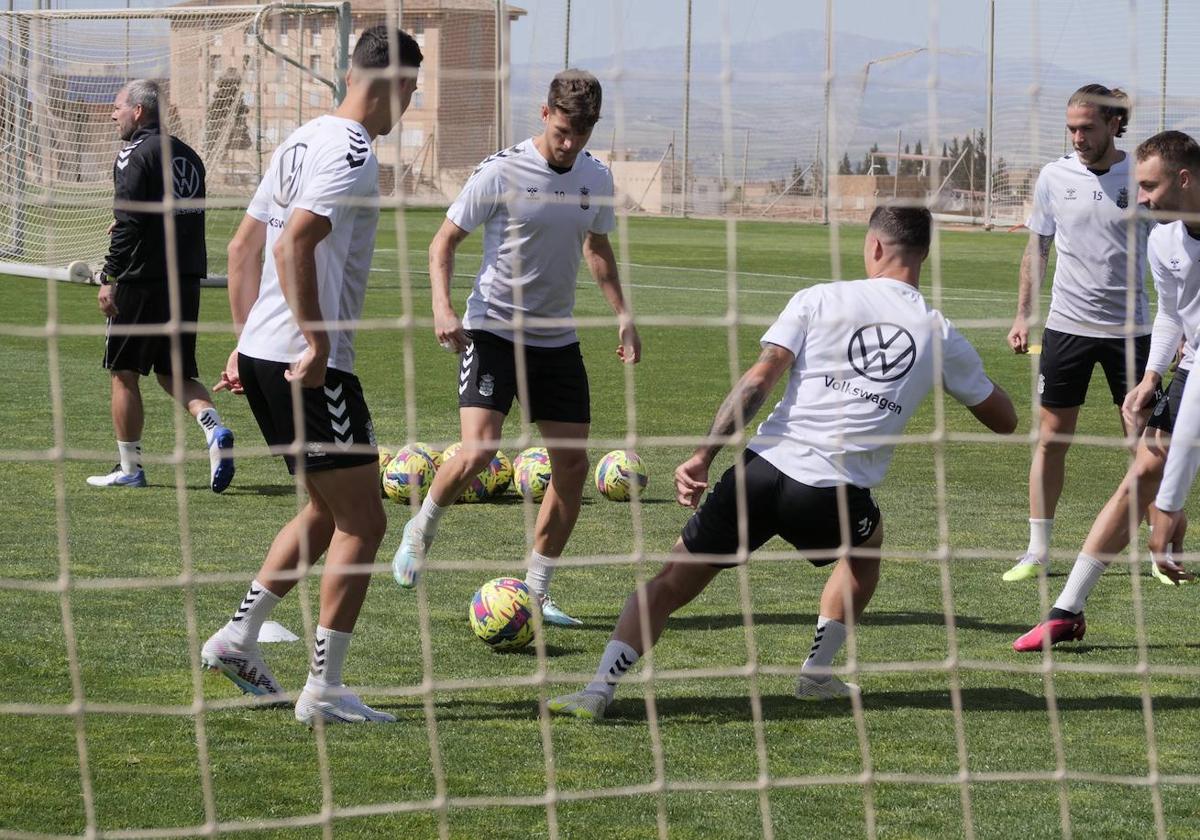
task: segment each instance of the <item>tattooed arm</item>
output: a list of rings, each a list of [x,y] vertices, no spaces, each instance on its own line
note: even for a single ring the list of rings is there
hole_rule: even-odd
[[[1023,255],[1020,267],[1018,301],[1018,310],[1008,337],[1009,346],[1018,354],[1028,353],[1029,320],[1032,315],[1034,299],[1040,290],[1042,285],[1051,247],[1054,241],[1054,235],[1045,235],[1031,234],[1029,242]]]
[[[742,376],[723,401],[714,419],[705,442],[698,446],[691,457],[675,470],[676,497],[681,505],[696,508],[708,484],[708,470],[715,456],[730,438],[742,430],[757,413],[782,375],[792,367],[795,357],[788,349],[768,343],[758,359]]]

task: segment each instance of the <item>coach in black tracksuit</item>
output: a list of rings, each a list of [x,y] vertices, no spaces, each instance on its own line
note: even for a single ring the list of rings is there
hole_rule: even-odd
[[[115,159],[113,172],[115,201],[109,250],[100,277],[99,307],[109,322],[103,365],[110,371],[112,382],[112,416],[122,462],[110,474],[87,479],[94,486],[145,486],[139,450],[144,417],[138,380],[153,371],[162,387],[174,395],[176,373],[182,377],[181,400],[204,430],[211,449],[214,431],[222,427],[208,392],[198,380],[195,324],[199,315],[200,281],[207,271],[204,207],[180,207],[173,212],[175,246],[173,257],[178,264],[179,302],[183,330],[179,333],[180,367],[176,372],[169,330],[153,335],[128,335],[113,326],[166,324],[171,318],[167,245],[162,204],[168,182],[176,199],[188,201],[205,198],[205,167],[197,153],[179,138],[169,137],[170,163],[166,163],[159,121],[159,84],[149,80],[134,80],[117,93],[112,116],[125,143]],[[214,477],[213,489],[220,492],[229,481]],[[149,205],[146,209],[128,206],[134,202]]]

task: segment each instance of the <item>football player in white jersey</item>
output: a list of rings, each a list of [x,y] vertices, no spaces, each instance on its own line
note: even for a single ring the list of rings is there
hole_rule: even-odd
[[[734,386],[718,410],[707,441],[674,472],[679,504],[695,508],[708,487],[710,465],[724,442],[756,414],[780,378],[790,372],[785,394],[743,452],[743,477],[731,466],[686,525],[672,552],[679,557],[628,598],[592,681],[582,691],[550,700],[550,712],[592,720],[603,717],[618,681],[660,636],[670,615],[697,597],[722,569],[740,563],[773,536],[782,536],[817,565],[837,564],[823,591],[814,643],[797,680],[796,695],[804,700],[844,697],[856,689],[830,673],[831,662],[846,637],[847,606],[857,620],[873,595],[879,578],[882,537],[881,514],[870,493],[885,475],[895,445],[880,441],[901,434],[939,375],[944,388],[991,430],[1007,435],[1017,427],[1017,417],[1010,398],[985,375],[979,354],[937,310],[931,309],[919,291],[920,270],[930,244],[932,221],[927,209],[879,207],[872,214],[864,248],[867,279],[819,285],[797,293],[761,339],[762,354]]]
[[[1200,145],[1183,132],[1165,131],[1146,140],[1136,150],[1136,172],[1140,203],[1165,213],[1194,214],[1187,220],[1158,225],[1148,236],[1148,258],[1158,297],[1158,309],[1153,326],[1151,349],[1143,379],[1125,398],[1123,412],[1129,429],[1144,429],[1134,460],[1123,481],[1097,517],[1063,589],[1046,620],[1013,642],[1016,651],[1039,651],[1047,644],[1082,639],[1085,632],[1084,603],[1106,568],[1130,542],[1130,525],[1142,519],[1161,484],[1170,441],[1179,414],[1200,328]],[[1163,553],[1152,567],[1157,580],[1174,585],[1184,576],[1173,565],[1170,554]],[[1163,377],[1182,339],[1186,342],[1183,357],[1165,394],[1162,390]]]
[[[600,115],[601,87],[594,75],[570,69],[555,76],[542,109],[543,132],[484,160],[467,181],[430,246],[430,270],[436,337],[443,347],[461,354],[457,379],[463,450],[441,466],[418,514],[408,522],[394,560],[395,579],[402,587],[412,588],[442,516],[476,474],[492,462],[506,417],[523,381],[521,396],[549,449],[552,478],[538,514],[526,581],[547,623],[565,626],[581,624],[556,605],[547,592],[554,565],[562,554],[579,513],[589,465],[585,448],[591,422],[588,380],[572,318],[580,254],[619,321],[617,355],[625,364],[640,361],[640,340],[622,293],[615,257],[607,235],[615,226],[612,176],[607,167],[583,150]],[[471,231],[484,227],[484,256],[461,322],[449,295],[455,250]]]
[[[1159,165],[1149,158],[1144,166],[1139,162],[1138,177],[1151,208],[1179,215],[1179,220],[1159,227],[1154,233],[1155,257],[1162,259],[1162,270],[1178,280],[1178,299],[1174,301],[1185,331],[1192,340],[1200,343],[1200,145],[1175,139],[1170,144],[1178,149],[1174,162],[1169,158],[1167,142],[1160,143]],[[1149,547],[1157,567],[1174,581],[1192,580],[1193,576],[1175,561],[1173,555],[1181,550],[1187,522],[1183,509],[1200,464],[1200,390],[1193,385],[1185,388],[1175,425],[1173,444],[1168,454],[1161,484],[1149,513],[1151,529]],[[1159,138],[1180,133],[1164,132]]]
[[[229,296],[239,342],[226,367],[221,386],[246,395],[267,443],[280,450],[291,473],[302,458],[300,478],[309,497],[306,506],[277,534],[258,573],[232,619],[205,643],[201,659],[249,693],[285,700],[282,689],[262,658],[256,639],[263,622],[308,566],[325,553],[326,570],[321,579],[319,616],[309,676],[294,708],[300,722],[391,722],[395,718],[367,706],[343,684],[341,671],[370,579],[369,572],[387,525],[378,490],[377,454],[371,420],[354,367],[354,330],[323,323],[355,321],[361,316],[378,220],[378,163],[370,143],[393,129],[414,93],[422,54],[413,37],[381,26],[364,29],[354,47],[345,98],[335,111],[302,125],[278,148],[229,248]],[[389,45],[390,37],[400,47],[396,56]]]
[[[1067,102],[1066,124],[1075,152],[1043,167],[1035,186],[1032,212],[1026,223],[1032,234],[1021,264],[1018,311],[1007,339],[1015,353],[1029,353],[1029,323],[1052,243],[1057,253],[1051,301],[1042,338],[1037,390],[1040,396],[1039,439],[1031,464],[1029,482],[1029,542],[1025,552],[1003,576],[1004,582],[1034,579],[1048,564],[1055,509],[1063,488],[1066,456],[1096,363],[1102,365],[1114,404],[1120,407],[1126,394],[1144,374],[1151,329],[1145,285],[1147,221],[1138,220],[1131,268],[1129,250],[1131,161],[1114,143],[1124,133],[1129,119],[1128,97],[1121,91],[1093,83],[1079,89]],[[1132,312],[1128,306],[1130,282],[1135,285]]]

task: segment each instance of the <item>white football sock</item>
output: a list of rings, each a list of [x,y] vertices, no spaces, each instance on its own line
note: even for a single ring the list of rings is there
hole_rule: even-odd
[[[639,654],[628,644],[614,639],[609,641],[605,649],[593,680],[586,687],[584,691],[603,694],[609,703],[612,700],[617,683],[639,658]]]
[[[1105,570],[1107,566],[1091,556],[1080,553],[1072,568],[1065,585],[1053,607],[1073,613],[1081,613],[1084,609],[1085,601]]]
[[[143,469],[141,459],[142,449],[140,440],[127,442],[117,440],[121,471],[129,476]]]
[[[205,433],[206,443],[211,444],[213,436],[216,430],[221,424],[220,417],[214,406],[199,411],[195,417],[197,422]]]
[[[1043,562],[1048,560],[1052,532],[1054,522],[1054,518],[1042,519],[1029,518],[1030,536],[1027,553],[1033,555]]]
[[[548,590],[550,580],[553,574],[555,560],[533,550],[530,557],[527,574],[525,580],[526,585],[534,595],[539,596],[544,595]]]
[[[238,645],[252,644],[256,643],[261,626],[281,599],[256,580],[253,580],[242,602],[223,631],[226,639]]]
[[[316,629],[314,646],[307,686],[319,691],[323,689],[340,687],[342,683],[342,671],[353,634],[329,629],[319,625]]]
[[[818,619],[813,643],[808,656],[802,666],[802,672],[817,669],[828,669],[832,664],[833,660],[846,638],[847,629],[845,624],[822,615]],[[816,679],[821,680],[827,679],[829,674],[814,675]]]
[[[415,528],[424,535],[425,545],[429,546],[436,534],[440,519],[448,507],[441,507],[434,503],[431,495],[426,495],[417,514],[414,516]]]

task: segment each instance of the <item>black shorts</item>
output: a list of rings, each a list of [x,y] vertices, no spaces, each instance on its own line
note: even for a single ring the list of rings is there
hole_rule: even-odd
[[[1126,343],[1124,338],[1100,338],[1080,336],[1045,328],[1043,335],[1039,369],[1038,390],[1043,405],[1052,408],[1068,408],[1080,406],[1084,403],[1095,364],[1099,363],[1103,368],[1114,404],[1120,405],[1131,386],[1126,379]],[[1134,337],[1134,385],[1144,373],[1150,347],[1150,335]]]
[[[376,441],[371,419],[358,377],[329,367],[323,387],[301,389],[303,404],[305,470],[310,472],[346,468],[377,462]],[[239,354],[238,361],[239,374],[247,399],[266,442],[273,447],[290,446],[296,439],[296,426],[293,416],[292,384],[285,379],[284,374],[289,364],[263,360]],[[295,474],[296,458],[289,454],[283,456],[290,473]]]
[[[1147,422],[1147,426],[1173,434],[1174,424],[1178,415],[1189,371],[1185,369],[1177,369],[1170,384],[1165,392],[1161,392]]]
[[[576,423],[590,423],[590,396],[588,379],[579,344],[550,348],[524,346],[524,352],[530,419]],[[518,393],[515,343],[494,334],[478,330],[467,330],[466,334],[471,342],[461,355],[457,381],[460,407],[483,407],[507,415]]]
[[[852,546],[861,545],[873,534],[881,519],[881,514],[868,489],[850,485],[817,488],[795,481],[753,451],[744,450],[748,552],[753,552],[774,536],[781,536],[800,551],[827,551],[843,545],[842,523],[838,498],[839,490],[845,490],[845,510],[849,515],[848,532]],[[683,529],[682,540],[689,553],[717,555],[735,554],[739,547],[738,514],[735,468],[730,467]],[[810,560],[817,567],[836,562],[834,556]]]
[[[170,299],[167,282],[123,282],[115,285],[115,304],[119,313],[108,320],[103,367],[117,371],[135,371],[145,376],[153,372],[165,375],[172,374],[171,337],[165,326],[162,334],[121,334],[111,329],[118,326],[167,324],[170,320]],[[180,287],[181,321],[180,346],[183,377],[190,379],[198,378],[195,323],[198,319],[200,300],[200,283],[198,278],[185,278]]]

